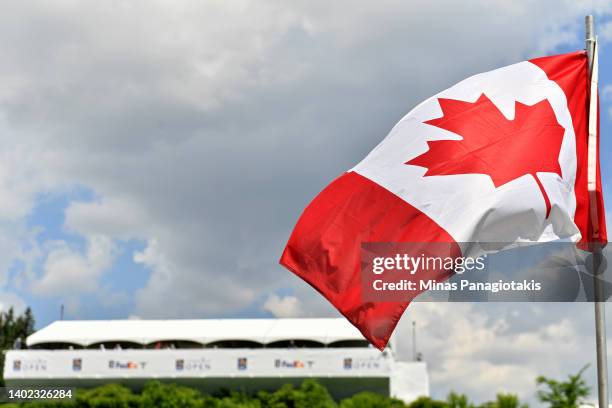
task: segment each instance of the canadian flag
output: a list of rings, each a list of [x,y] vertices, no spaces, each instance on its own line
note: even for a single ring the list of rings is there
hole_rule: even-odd
[[[365,302],[362,290],[360,268],[361,244],[367,242],[441,242],[459,245],[463,242],[545,242],[563,239],[583,244],[607,241],[599,167],[592,157],[599,144],[589,146],[588,117],[589,84],[587,58],[584,51],[530,60],[470,77],[424,101],[400,120],[381,143],[361,162],[332,182],[306,208],[297,223],[279,262],[308,282],[324,296],[378,348],[384,349],[396,324],[410,302]],[[596,192],[588,194],[589,171],[595,171]]]

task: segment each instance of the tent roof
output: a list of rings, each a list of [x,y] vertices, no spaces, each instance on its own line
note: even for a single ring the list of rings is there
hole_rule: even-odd
[[[204,344],[226,340],[247,340],[265,344],[283,340],[307,340],[316,341],[326,344],[343,340],[363,340],[363,336],[344,318],[287,318],[285,319],[213,319],[191,320],[112,320],[56,321],[29,336],[26,342],[28,346],[44,343],[70,343],[86,346],[94,343],[116,341],[144,344],[167,340],[179,340],[192,341]]]

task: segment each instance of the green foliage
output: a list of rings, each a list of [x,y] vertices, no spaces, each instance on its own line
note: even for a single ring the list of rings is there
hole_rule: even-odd
[[[64,401],[30,402],[19,405],[2,405],[5,406],[31,408],[406,408],[405,404],[399,400],[368,392],[364,392],[343,400],[338,405],[331,397],[327,389],[315,380],[309,379],[302,382],[298,388],[288,384],[273,392],[261,391],[253,395],[235,392],[229,392],[219,396],[204,395],[195,389],[156,381],[149,381],[138,395],[126,387],[118,384],[109,384],[89,389],[77,390],[76,397],[73,401]]]
[[[332,408],[336,407],[336,404],[330,395],[327,389],[314,380],[310,379],[303,382],[295,396],[295,408],[308,408],[313,407],[328,408]]]
[[[474,404],[468,401],[468,397],[464,394],[459,394],[452,391],[447,397],[447,408],[474,408]]]
[[[186,387],[178,386],[174,384],[164,384],[157,381],[149,381],[146,385],[140,397],[140,407],[175,408],[173,407],[196,408],[204,407],[204,400],[201,394],[196,390]]]
[[[0,312],[0,351],[12,349],[15,342],[18,338],[25,345],[25,338],[34,332],[34,320],[31,309],[28,307],[23,314],[16,316],[13,308],[11,307],[5,312]],[[0,367],[4,367],[4,353],[0,353]],[[3,374],[3,370],[0,370],[0,386],[4,386]]]
[[[279,389],[273,393],[269,393],[265,391],[260,391],[256,396],[257,400],[261,402],[264,407],[273,408],[283,408],[292,407],[294,402],[295,396],[294,397],[295,390],[292,384],[285,384]]]
[[[476,408],[465,395],[451,392],[445,401],[435,400],[429,397],[421,397],[407,405],[401,400],[370,392],[362,392],[336,403],[331,397],[327,389],[316,381],[308,379],[304,381],[298,388],[289,383],[274,392],[260,391],[253,395],[228,391],[221,395],[214,396],[202,394],[195,389],[156,381],[148,381],[141,393],[135,394],[127,387],[117,384],[109,384],[90,389],[78,390],[74,401],[34,402],[20,404],[6,404],[1,407],[14,408],[20,407],[27,408]],[[498,394],[496,400],[483,404],[477,408],[528,408],[520,404],[517,396],[510,394]]]
[[[528,408],[528,404],[521,404],[519,399],[517,395],[513,394],[503,393],[497,393],[496,400],[492,401],[486,403],[481,405],[481,408]]]
[[[77,392],[76,402],[75,406],[79,408],[136,408],[141,407],[140,398],[132,393],[130,389],[122,385],[116,384],[108,384],[102,386]]]
[[[429,397],[420,397],[410,403],[409,408],[447,408],[447,401],[442,401],[434,400]]]
[[[469,401],[468,397],[464,394],[460,394],[452,391],[447,397],[446,401],[433,400],[429,397],[421,397],[409,404],[408,408],[528,408],[528,404],[521,404],[519,398],[515,394],[498,393],[495,400],[493,401],[486,402],[480,405],[477,405]],[[393,405],[391,407],[396,408]]]
[[[249,397],[244,394],[234,392],[229,395],[224,397],[219,398],[211,397],[210,396],[206,397],[205,406],[207,408],[259,408],[263,407],[261,403],[258,399]]]
[[[261,407],[270,408],[308,408],[312,407],[327,408],[336,408],[337,406],[335,402],[330,395],[326,388],[313,379],[307,379],[297,389],[290,384],[286,384],[276,391],[272,393],[262,391],[256,394],[255,400],[259,402]]]
[[[588,364],[576,374],[568,376],[568,381],[559,381],[541,376],[537,377],[536,382],[539,387],[545,387],[545,389],[538,389],[537,396],[541,402],[549,404],[550,408],[577,408],[583,399],[589,395],[590,389],[582,377],[582,373],[588,368]]]
[[[400,400],[383,396],[382,395],[370,392],[362,392],[341,401],[339,407],[342,408],[405,408],[406,406],[404,402]]]

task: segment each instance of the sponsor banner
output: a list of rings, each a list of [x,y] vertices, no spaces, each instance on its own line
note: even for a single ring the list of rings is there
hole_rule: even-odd
[[[192,377],[288,376],[305,375],[311,376],[324,375],[350,376],[355,375],[388,376],[393,364],[392,356],[387,352],[382,353],[372,348],[323,348],[319,349],[231,349],[117,350],[22,350],[8,351],[6,355],[5,370],[5,378],[92,378],[137,378],[148,377],[157,378]]]

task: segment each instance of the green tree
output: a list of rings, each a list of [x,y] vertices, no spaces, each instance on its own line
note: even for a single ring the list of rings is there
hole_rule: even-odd
[[[336,408],[337,405],[330,395],[327,389],[315,380],[311,379],[304,380],[298,389],[291,384],[286,384],[276,391],[272,393],[263,391],[256,394],[256,398],[260,402],[262,407],[271,408]]]
[[[208,398],[205,403],[205,408],[260,408],[264,407],[261,401],[256,397],[251,397],[242,393],[233,392],[228,395],[221,398],[207,397]]]
[[[31,309],[28,307],[23,314],[16,316],[13,308],[12,307],[5,311],[0,312],[0,348],[2,351],[12,349],[16,342],[19,341],[25,345],[25,338],[34,332],[34,318]],[[2,373],[0,376],[0,386],[4,386],[3,370],[4,364],[4,353],[0,353],[0,365]]]
[[[464,394],[459,394],[451,391],[447,397],[447,404],[448,408],[474,408],[474,404],[468,401],[468,397]]]
[[[341,401],[339,407],[342,408],[403,408],[407,407],[404,402],[398,399],[388,397],[378,394],[370,392],[362,392]]]
[[[296,396],[295,403],[295,408],[309,408],[313,407],[322,408],[336,408],[337,405],[326,388],[315,380],[311,379],[303,381]]]
[[[79,390],[76,397],[75,406],[81,408],[141,408],[140,397],[132,393],[131,389],[119,384],[107,384],[95,388],[83,390]]]
[[[261,402],[263,407],[270,408],[288,408],[294,406],[295,394],[295,390],[293,384],[286,384],[274,392],[261,391],[257,393],[257,399]]]
[[[173,384],[162,383],[158,381],[149,381],[145,386],[140,397],[140,403],[142,407],[171,408],[201,408],[205,406],[203,396],[197,390],[190,388]]]
[[[435,400],[429,397],[423,397],[418,398],[409,404],[408,408],[447,408],[448,406],[447,402],[443,401]]]
[[[519,399],[517,395],[513,394],[505,393],[498,393],[494,401],[487,402],[481,405],[481,408],[528,408],[528,404],[521,404]]]
[[[552,408],[577,408],[583,399],[589,395],[590,389],[582,377],[582,373],[588,368],[588,364],[580,370],[577,374],[569,375],[567,381],[559,381],[542,376],[537,377],[536,382],[539,387],[544,387],[544,389],[538,389],[537,396],[541,402],[546,403]]]

